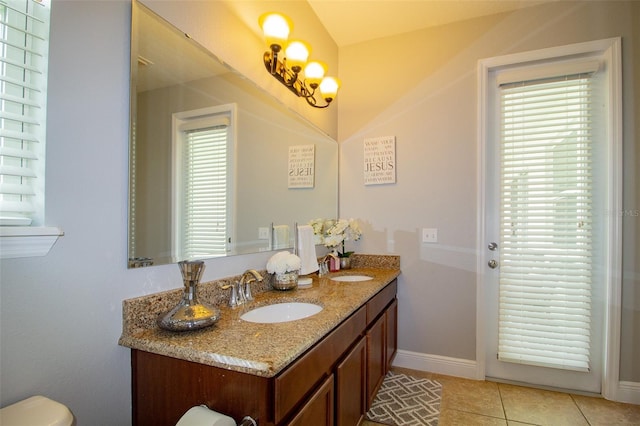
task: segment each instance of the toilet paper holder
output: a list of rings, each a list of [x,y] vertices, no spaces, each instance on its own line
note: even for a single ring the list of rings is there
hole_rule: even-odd
[[[252,418],[249,416],[245,416],[242,420],[238,426],[257,426],[257,422]]]
[[[245,416],[238,425],[235,421],[236,420],[231,417],[208,408],[205,404],[200,404],[202,405],[192,407],[180,418],[176,426],[201,426],[206,425],[229,426],[233,425],[238,426],[257,426],[257,422],[250,416]]]

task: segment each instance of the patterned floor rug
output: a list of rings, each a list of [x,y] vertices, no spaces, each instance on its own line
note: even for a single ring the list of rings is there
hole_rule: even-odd
[[[389,372],[385,378],[371,408],[367,414],[367,419],[374,422],[395,426],[438,426],[438,421],[442,387],[440,383],[426,379],[420,379],[402,374]]]

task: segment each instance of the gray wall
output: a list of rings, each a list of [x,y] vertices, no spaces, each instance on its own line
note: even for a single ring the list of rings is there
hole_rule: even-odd
[[[640,3],[616,1],[563,1],[528,8],[520,11],[489,16],[344,47],[340,49],[340,76],[344,85],[340,93],[339,140],[341,145],[340,208],[342,217],[361,217],[367,224],[365,235],[357,247],[360,252],[400,254],[402,271],[399,288],[399,345],[402,350],[472,360],[476,357],[476,306],[477,132],[477,61],[484,58],[618,36],[622,37],[623,53],[624,211],[615,214],[623,214],[623,312],[621,358],[621,380],[640,382],[640,280],[640,184],[640,95]],[[397,184],[364,187],[362,173],[362,144],[365,137],[396,135]],[[439,229],[439,244],[421,244],[419,232],[422,227]],[[380,52],[388,52],[395,65],[386,67],[380,60]]]

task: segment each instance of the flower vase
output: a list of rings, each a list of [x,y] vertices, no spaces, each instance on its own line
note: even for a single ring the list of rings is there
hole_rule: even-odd
[[[349,257],[340,257],[340,269],[351,269],[351,258]]]
[[[277,290],[289,290],[297,288],[298,284],[298,270],[294,271],[289,271],[282,273],[275,273],[273,278],[272,287]]]
[[[184,331],[195,330],[210,326],[216,323],[220,317],[220,311],[216,308],[200,302],[197,295],[197,287],[201,278],[204,268],[204,261],[182,261],[178,263],[182,276],[184,287],[182,297],[179,303],[171,310],[160,315],[157,320],[157,323],[160,328],[173,331]]]

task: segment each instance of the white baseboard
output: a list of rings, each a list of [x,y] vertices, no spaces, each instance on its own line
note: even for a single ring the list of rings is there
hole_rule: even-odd
[[[393,366],[446,375],[471,379],[478,379],[477,374],[476,360],[471,360],[454,358],[436,355],[426,354],[402,350],[398,350],[393,362]]]
[[[476,361],[414,352],[403,350],[398,350],[393,362],[393,366],[427,372],[477,380],[484,380],[484,377],[478,377]],[[612,399],[618,402],[640,405],[640,382],[619,381],[615,391],[615,395],[611,395]]]
[[[640,382],[636,382],[620,381],[617,388],[615,398],[617,402],[631,403],[632,404],[640,405]]]

